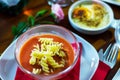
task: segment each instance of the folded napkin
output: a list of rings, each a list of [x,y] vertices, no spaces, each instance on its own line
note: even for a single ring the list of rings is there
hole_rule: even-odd
[[[101,61],[99,61],[99,64],[97,69],[94,75],[91,80],[105,80],[106,77],[108,72],[109,72],[111,68],[107,65]]]
[[[68,74],[69,75],[67,75],[61,79],[58,80],[79,80],[79,78],[80,72],[79,74],[80,70],[80,63],[81,59],[80,56],[75,66]],[[36,80],[32,78],[28,75],[22,71],[21,71],[19,67],[17,69],[16,75],[14,80]],[[81,57],[82,49],[82,45],[83,44],[79,43],[80,47],[80,55]],[[74,44],[71,45],[74,46]]]

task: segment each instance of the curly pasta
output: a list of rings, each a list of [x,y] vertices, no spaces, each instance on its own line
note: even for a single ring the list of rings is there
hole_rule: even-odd
[[[65,61],[62,57],[62,61],[61,59],[60,63],[61,64],[65,65]]]
[[[54,57],[48,57],[48,61],[53,68],[57,68],[64,67],[64,65],[63,64],[59,64],[52,58]]]
[[[64,51],[61,50],[60,52],[59,50],[59,53],[56,54],[61,57],[65,57],[66,56]]]
[[[51,38],[40,38],[39,41],[44,44],[51,44],[53,41],[53,39]]]
[[[39,69],[33,68],[33,71],[31,71],[35,74],[37,74],[41,73],[41,69]]]
[[[42,68],[43,71],[47,73],[49,73],[49,68],[47,62],[46,58],[47,59],[48,58],[43,57],[40,62],[40,64]]]
[[[33,65],[36,63],[36,58],[35,57],[31,57],[29,62],[32,66]]]
[[[40,50],[39,45],[40,44],[36,44],[35,46],[34,44],[35,50]]]
[[[34,49],[32,51],[30,56],[31,56],[29,63],[32,65],[36,65],[34,64],[40,65],[40,69],[38,69],[34,68],[33,71],[34,74],[38,74],[42,72],[47,73],[53,73],[56,68],[60,68],[65,66],[65,62],[64,58],[66,55],[65,51],[64,51],[62,46],[64,45],[62,43],[53,41],[53,38],[40,38],[38,41],[40,42],[40,46],[39,44],[34,45]],[[55,56],[59,56],[60,60],[61,59],[60,61],[56,61],[54,58]]]

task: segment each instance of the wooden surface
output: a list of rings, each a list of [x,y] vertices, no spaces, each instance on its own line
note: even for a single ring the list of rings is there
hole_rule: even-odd
[[[13,38],[12,31],[12,25],[17,25],[18,23],[18,22],[22,21],[26,21],[27,17],[24,13],[26,11],[30,11],[33,15],[38,11],[42,9],[49,9],[50,11],[51,7],[48,5],[47,0],[29,0],[29,2],[25,7],[23,10],[23,12],[16,16],[11,16],[0,13],[0,54],[4,53],[3,52],[9,45],[13,40],[14,36]],[[65,15],[64,21],[63,19],[60,23],[56,24],[59,25],[63,26],[77,34],[82,37],[90,43],[95,47],[97,51],[101,48],[105,49],[107,45],[111,42],[112,42],[116,41],[114,39],[114,29],[109,29],[105,32],[101,34],[92,36],[88,35],[85,35],[78,32],[72,28],[68,20],[68,14],[67,16],[69,7],[70,6],[63,8]],[[117,64],[115,66],[110,72],[107,76],[106,79],[107,80],[111,80],[114,75],[116,71],[120,66],[120,58],[118,58]],[[114,18],[116,19],[120,19],[120,6],[116,6],[116,5],[109,4],[113,10],[114,14]],[[120,57],[120,54],[119,55]]]

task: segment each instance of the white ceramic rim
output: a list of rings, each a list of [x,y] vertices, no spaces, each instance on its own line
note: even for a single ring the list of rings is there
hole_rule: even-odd
[[[111,24],[114,19],[114,16],[112,8],[107,4],[99,0],[93,0],[91,1],[97,3],[98,3],[104,6],[108,12],[110,16],[110,19],[108,20],[110,20],[108,24],[105,26],[100,28],[94,29],[89,29],[91,28],[87,29],[89,28],[84,28],[79,26],[75,23],[73,22],[72,17],[73,16],[71,16],[74,8],[79,4],[83,2],[91,2],[90,0],[82,0],[78,1],[71,5],[71,7],[69,9],[68,13],[68,17],[71,23],[77,27],[78,28],[82,30],[89,31],[98,31],[109,28]]]

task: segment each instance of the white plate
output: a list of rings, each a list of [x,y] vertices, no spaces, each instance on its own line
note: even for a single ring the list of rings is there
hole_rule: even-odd
[[[79,36],[75,34],[76,37],[78,41],[82,43],[83,47],[81,59],[80,75],[80,80],[90,80],[91,78],[94,74],[98,66],[99,60],[98,54],[94,47],[85,40]],[[14,57],[14,53],[15,45],[16,41],[14,41],[3,53],[0,58],[0,77],[4,80],[14,80],[15,74],[16,74],[17,64]]]
[[[120,6],[120,2],[113,0],[101,0],[115,5]]]

